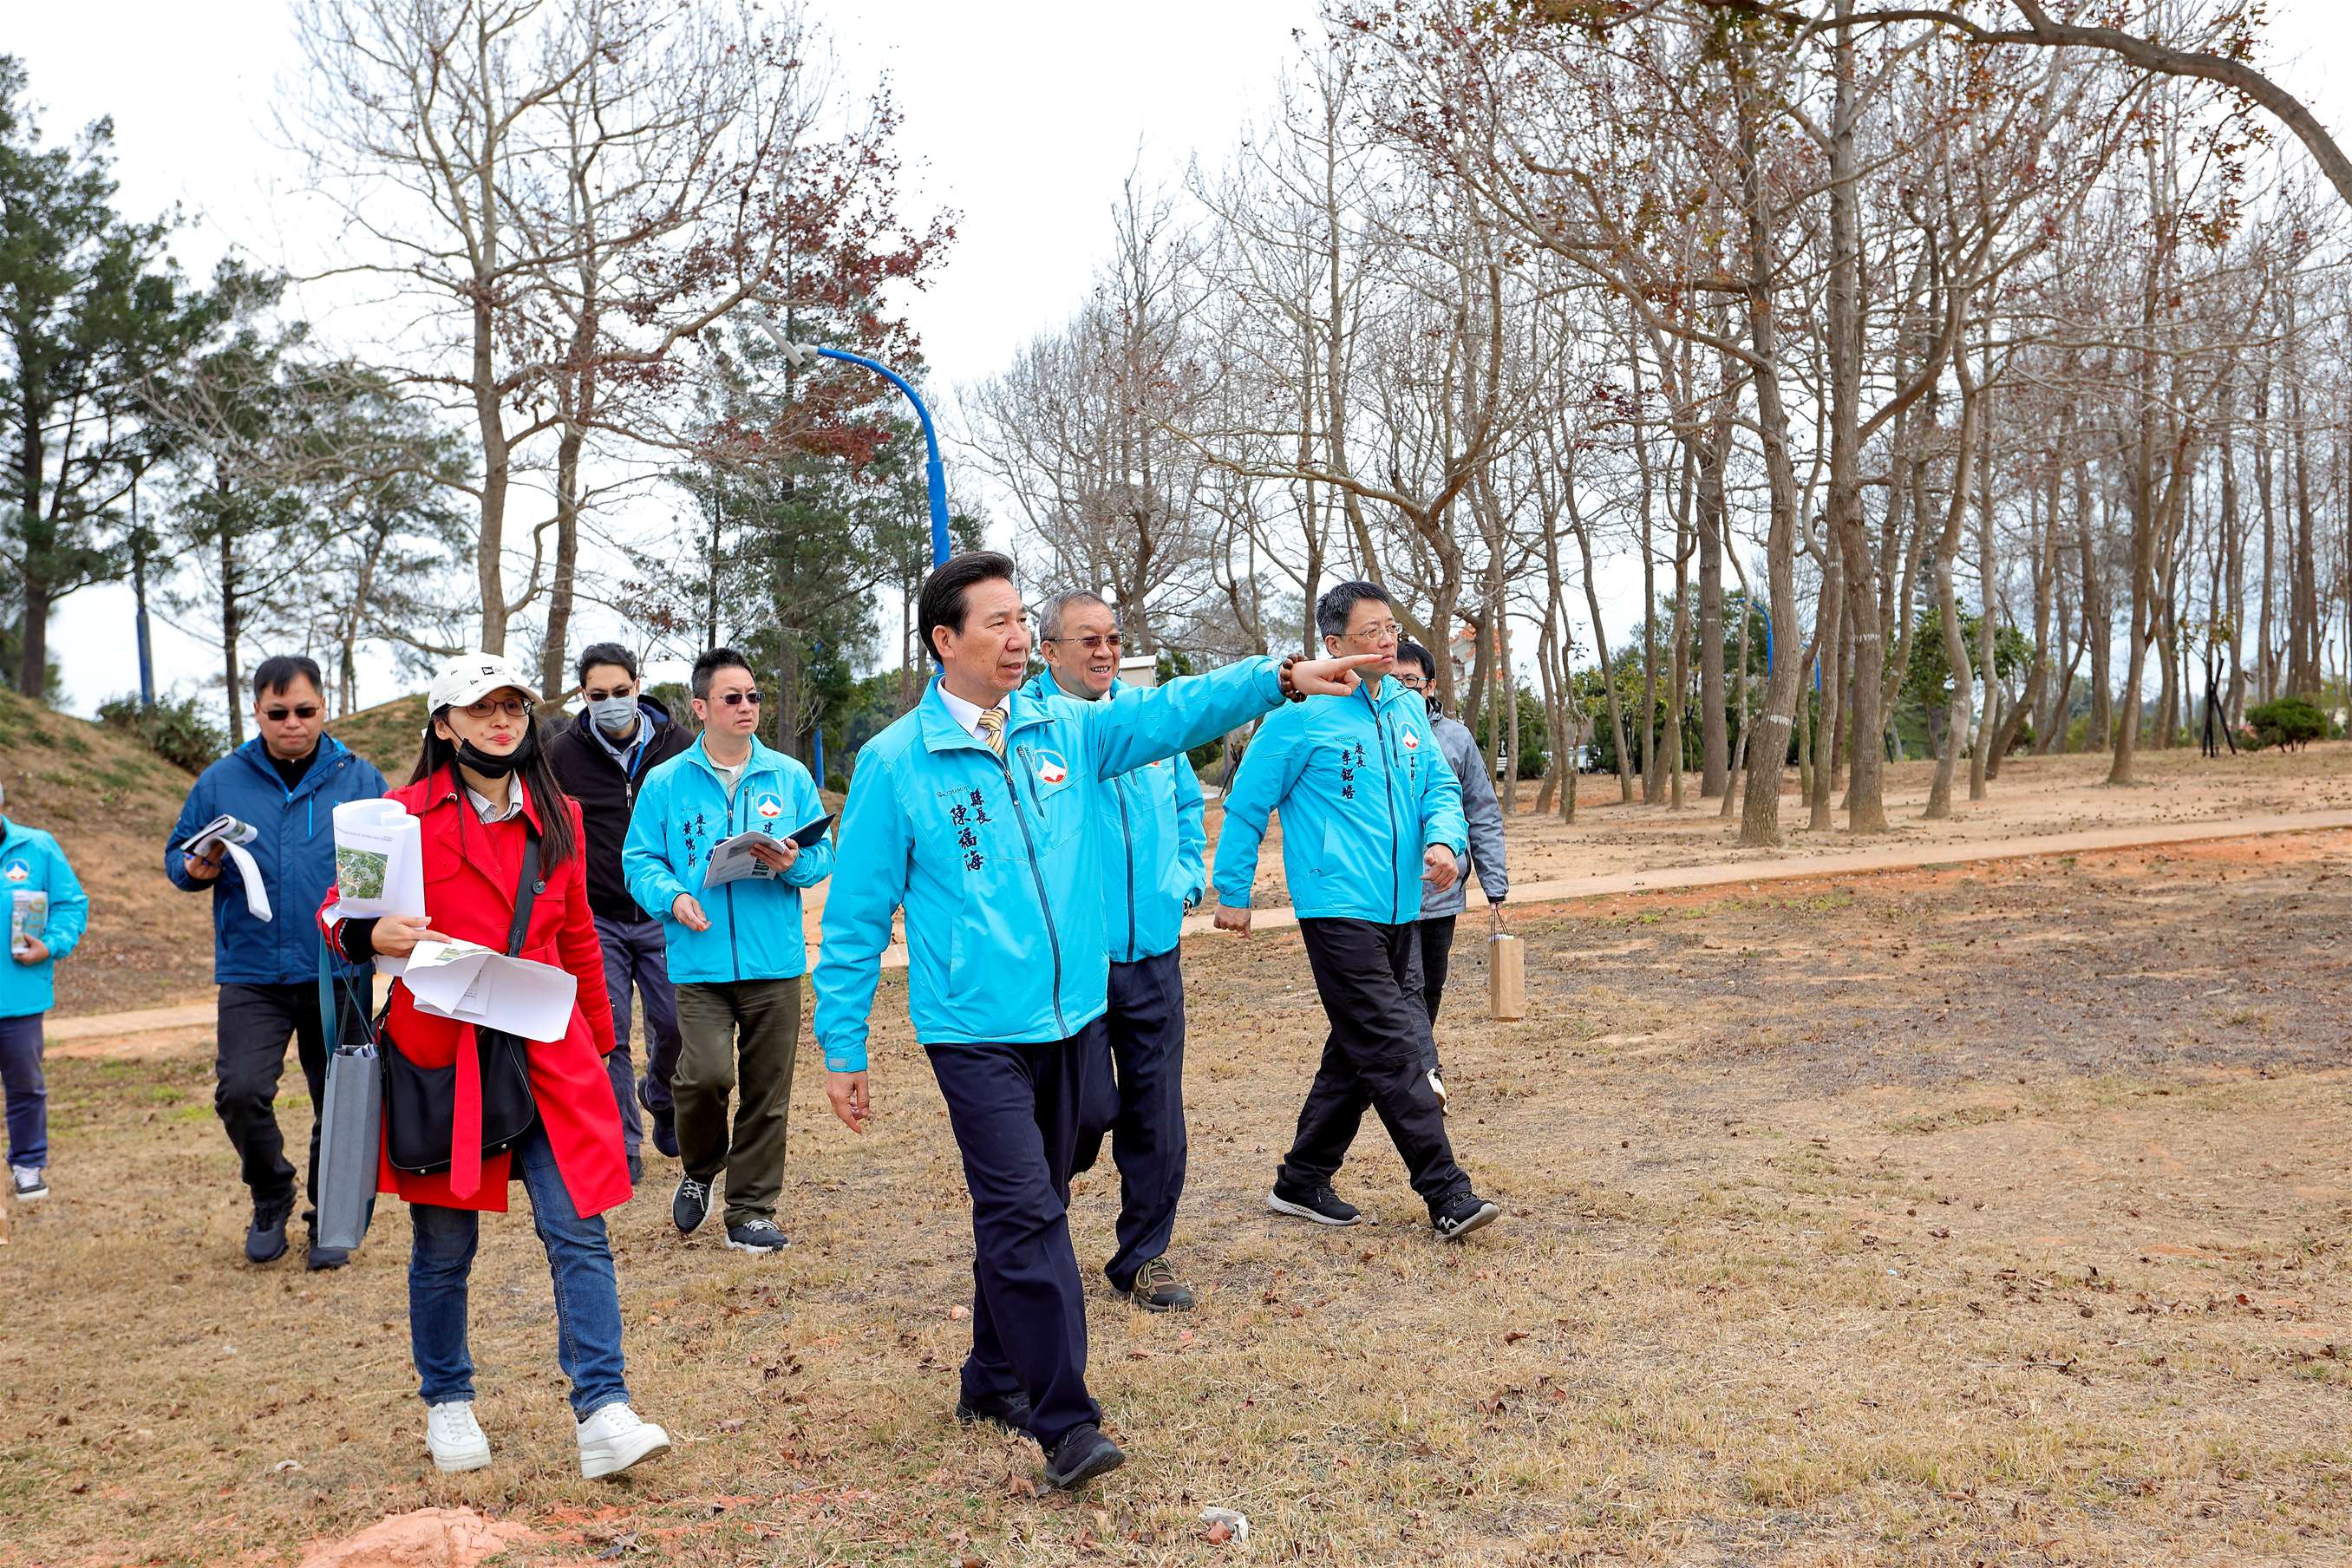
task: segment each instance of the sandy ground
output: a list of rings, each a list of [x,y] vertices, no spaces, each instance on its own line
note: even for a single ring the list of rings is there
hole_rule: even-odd
[[[828,1121],[814,1071],[796,1084],[783,1259],[744,1259],[667,1223],[668,1163],[614,1218],[634,1390],[681,1440],[667,1466],[616,1486],[572,1473],[545,1270],[521,1214],[486,1225],[473,1314],[493,1468],[445,1480],[425,1468],[404,1331],[405,1215],[390,1205],[352,1269],[322,1278],[242,1264],[240,1201],[201,1048],[54,1065],[58,1196],[16,1215],[0,1276],[13,1310],[0,1348],[0,1563],[291,1563],[303,1542],[418,1506],[463,1504],[540,1531],[512,1563],[1191,1564],[1243,1560],[1202,1534],[1204,1504],[1244,1510],[1255,1560],[1324,1563],[2294,1564],[2352,1561],[2352,1279],[2344,1251],[2352,1227],[2352,1032],[2342,1014],[2352,831],[1590,900],[1528,916],[1531,1016],[1506,1025],[1479,1016],[1484,965],[1465,941],[1442,1029],[1462,1160],[1507,1217],[1465,1247],[1436,1244],[1375,1125],[1339,1177],[1376,1223],[1349,1233],[1306,1230],[1261,1206],[1323,1028],[1295,931],[1190,946],[1192,1174],[1172,1253],[1202,1299],[1189,1320],[1148,1320],[1093,1284],[1091,1381],[1132,1461],[1080,1499],[1035,1495],[1035,1448],[950,1422],[969,1285],[969,1226],[944,1112],[886,981],[876,1041],[879,1123],[861,1141]],[[1107,1255],[1118,1182],[1108,1169],[1078,1179],[1072,1221],[1082,1261]]]

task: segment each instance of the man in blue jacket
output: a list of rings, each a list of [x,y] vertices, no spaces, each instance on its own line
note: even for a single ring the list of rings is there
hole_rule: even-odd
[[[48,1194],[43,1016],[54,1005],[54,963],[72,953],[86,928],[89,901],[62,850],[51,835],[0,816],[0,920],[10,920],[8,952],[0,963],[0,1089],[4,1089],[11,1189],[17,1201],[36,1201]],[[37,922],[30,918],[35,905],[42,910]]]
[[[289,1038],[293,1037],[314,1110],[306,1190],[315,1205],[320,1128],[316,1119],[332,1041],[327,1031],[354,1032],[365,1026],[351,986],[321,984],[322,944],[313,915],[335,879],[332,813],[336,805],[384,795],[386,783],[376,768],[324,733],[325,713],[319,667],[305,656],[278,656],[263,660],[254,674],[256,738],[205,770],[191,791],[163,850],[163,868],[174,887],[212,895],[218,1011],[215,1107],[238,1156],[254,1206],[245,1255],[254,1263],[272,1262],[286,1250],[286,1226],[294,1205],[294,1174],[273,1110]],[[183,846],[222,815],[257,830],[245,848],[264,885],[270,919],[251,913],[242,872],[217,844],[201,858],[184,855]],[[311,1269],[340,1267],[348,1255],[313,1243],[307,1257]],[[361,972],[338,954],[327,953],[325,972],[337,978]],[[331,1025],[324,1017],[321,995],[331,989],[337,1017]]]
[[[709,1211],[712,1184],[725,1172],[727,1247],[772,1257],[790,1245],[774,1217],[786,1160],[787,1117],[801,1015],[801,978],[806,968],[800,890],[824,881],[833,866],[834,846],[822,837],[804,847],[790,837],[825,816],[814,782],[803,763],[758,742],[762,700],[748,661],[729,648],[713,648],[698,658],[691,675],[692,708],[704,731],[692,746],[648,773],[638,790],[620,861],[629,895],[663,920],[668,976],[676,989],[680,1045],[670,1091],[683,1176],[673,1198],[673,1221],[683,1234],[696,1230]],[[743,851],[750,874],[710,889],[704,883],[715,847],[744,833],[757,834]]]
[[[1010,559],[990,551],[955,555],[929,574],[918,598],[918,630],[940,672],[917,706],[861,750],[841,830],[838,877],[828,896],[816,984],[816,1032],[829,1068],[828,1099],[840,1120],[860,1132],[869,1113],[867,1024],[895,910],[906,910],[909,1016],[945,1099],[974,1208],[973,1347],[963,1366],[957,1417],[1028,1433],[1045,1449],[1047,1482],[1072,1488],[1124,1462],[1085,1386],[1086,1331],[1083,1290],[1066,1222],[1068,1183],[1088,1068],[1100,1053],[1110,953],[1099,889],[1108,826],[1093,810],[1095,783],[1201,744],[1289,698],[1349,690],[1357,659],[1245,660],[1211,674],[1091,703],[1022,693],[1032,640]]]
[[[1204,884],[1203,798],[1190,760],[1181,752],[1133,771],[1094,780],[1092,809],[1103,826],[1102,844],[1112,857],[1100,876],[1110,959],[1105,1023],[1111,1061],[1097,1066],[1095,1088],[1110,1107],[1107,1121],[1122,1187],[1116,1252],[1104,1269],[1113,1287],[1149,1311],[1191,1310],[1195,1301],[1166,1258],[1185,1176],[1187,1150],[1181,1088],[1185,1024],[1180,949],[1182,914],[1200,900]],[[1123,640],[1110,608],[1097,595],[1081,590],[1058,595],[1041,612],[1038,638],[1048,669],[1022,689],[1041,701],[1057,695],[1087,702],[1113,699],[1125,689],[1116,679]],[[1076,1169],[1090,1168],[1099,1138],[1082,1127]]]
[[[1255,872],[1270,813],[1281,811],[1285,877],[1331,1032],[1267,1204],[1274,1211],[1331,1226],[1353,1226],[1361,1216],[1330,1185],[1370,1105],[1387,1129],[1440,1237],[1456,1239],[1494,1221],[1500,1209],[1478,1196],[1453,1156],[1439,1089],[1424,1065],[1432,1033],[1424,1001],[1418,928],[1425,883],[1441,890],[1454,885],[1466,836],[1458,781],[1442,755],[1422,698],[1391,679],[1401,633],[1387,592],[1370,582],[1343,582],[1322,595],[1316,619],[1328,648],[1373,657],[1355,697],[1276,713],[1253,738],[1228,795],[1215,866],[1219,928],[1247,934]]]

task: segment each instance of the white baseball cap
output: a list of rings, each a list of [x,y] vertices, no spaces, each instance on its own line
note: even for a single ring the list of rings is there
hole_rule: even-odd
[[[436,712],[445,708],[467,706],[500,688],[513,688],[534,704],[540,700],[538,692],[518,667],[502,655],[474,650],[461,653],[449,658],[435,675],[428,689],[428,711]]]

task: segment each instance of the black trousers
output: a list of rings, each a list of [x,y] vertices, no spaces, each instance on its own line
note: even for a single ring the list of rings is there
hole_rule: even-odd
[[[952,1044],[925,1047],[948,1108],[971,1195],[975,1245],[972,1349],[961,1370],[961,1390],[968,1400],[1020,1390],[1032,1401],[1032,1435],[1048,1449],[1076,1426],[1099,1420],[1099,1408],[1087,1393],[1084,1376],[1087,1345],[1083,1291],[1066,1217],[1070,1177],[1092,1069],[1106,1049],[1099,1018],[1070,1038],[1051,1043]]]
[[[1114,1289],[1129,1290],[1141,1264],[1166,1253],[1186,1175],[1188,1149],[1182,1095],[1185,1018],[1179,949],[1165,953],[1110,965],[1104,1047],[1088,1072],[1087,1100],[1073,1168],[1078,1173],[1093,1168],[1106,1131],[1121,1180],[1121,1206],[1117,1225],[1117,1250],[1104,1270]]]
[[[317,984],[224,984],[218,989],[215,1109],[240,1159],[242,1178],[257,1203],[291,1200],[296,1172],[286,1157],[274,1107],[289,1038],[293,1038],[313,1109],[305,1192],[315,1205],[320,1124],[316,1112],[323,1097],[328,1058],[333,1044],[324,1033]],[[355,1033],[366,1027],[357,991],[363,980],[334,986],[338,1032]]]
[[[1425,1009],[1433,1029],[1431,1043],[1423,1062],[1428,1070],[1438,1070],[1439,1063],[1433,1037],[1433,1025],[1438,1016],[1450,966],[1451,951],[1458,916],[1426,917],[1418,922]]]
[[[1332,1180],[1356,1135],[1367,1105],[1375,1110],[1406,1165],[1413,1189],[1433,1207],[1471,1185],[1454,1158],[1441,1103],[1427,1079],[1424,1058],[1431,1048],[1431,1029],[1423,999],[1419,921],[1391,925],[1357,920],[1317,918],[1298,921],[1318,989],[1331,1026],[1319,1066],[1299,1115],[1295,1141],[1276,1176],[1280,1184],[1308,1189]]]

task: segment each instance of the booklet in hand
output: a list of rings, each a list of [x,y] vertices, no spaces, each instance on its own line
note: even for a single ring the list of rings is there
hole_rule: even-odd
[[[26,952],[33,942],[46,940],[48,897],[47,891],[20,889],[14,890],[11,904],[9,946],[12,954]]]
[[[753,853],[753,846],[761,841],[773,842],[777,836],[754,828],[730,837],[710,847],[701,887],[707,890],[745,879],[775,879],[783,874],[764,864]],[[823,837],[835,818],[829,814],[783,837],[805,849]]]
[[[256,827],[225,814],[207,825],[181,847],[183,856],[204,858],[215,845],[223,847],[239,873],[249,914],[263,922],[273,921],[273,911],[266,887],[252,855],[243,847],[258,837]]]

